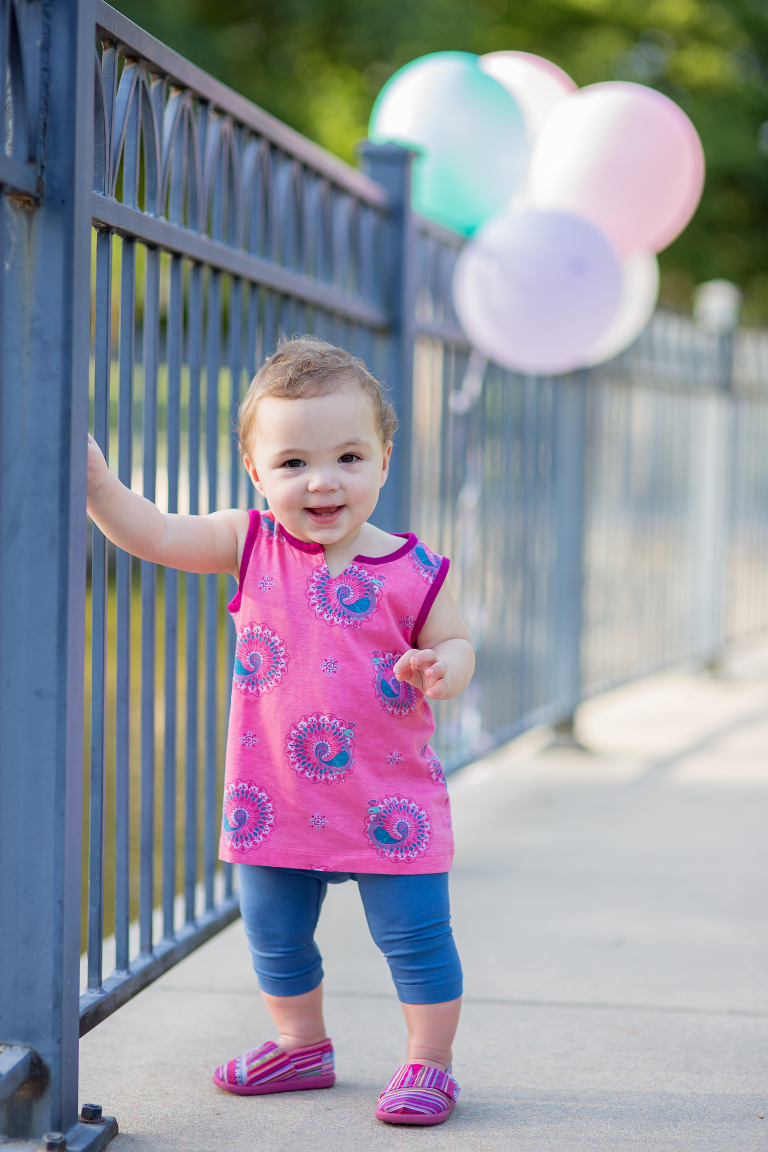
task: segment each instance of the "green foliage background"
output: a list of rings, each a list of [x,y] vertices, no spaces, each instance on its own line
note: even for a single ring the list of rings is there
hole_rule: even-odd
[[[691,226],[661,257],[663,301],[688,308],[692,286],[705,279],[726,276],[745,290],[744,320],[768,323],[768,125],[761,142],[761,126],[768,121],[768,0],[547,0],[117,0],[116,6],[132,20],[252,100],[345,159],[353,161],[355,143],[364,136],[373,99],[389,75],[412,58],[433,51],[457,49],[480,53],[504,49],[526,50],[546,56],[564,68],[579,85],[618,78],[651,84],[677,101],[691,117],[702,137],[708,166],[705,194]]]

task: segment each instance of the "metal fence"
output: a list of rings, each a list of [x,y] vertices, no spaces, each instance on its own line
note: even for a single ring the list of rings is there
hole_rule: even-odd
[[[238,406],[254,371],[282,333],[309,330],[349,347],[385,372],[390,324],[379,263],[388,198],[380,185],[324,153],[156,42],[105,5],[98,5],[96,82],[92,398],[94,434],[121,480],[171,512],[203,513],[252,501],[233,432]],[[94,526],[91,564],[90,783],[87,988],[81,999],[81,1035],[238,914],[231,867],[217,861],[228,677],[234,656],[234,634],[224,610],[232,578],[163,572],[118,550],[111,574],[107,541]],[[114,937],[114,972],[103,972],[104,930]],[[134,946],[129,926],[137,917]]]
[[[232,436],[234,413],[249,379],[282,332],[313,331],[360,354],[391,385],[401,424],[393,470],[376,513],[377,524],[395,532],[410,528],[452,559],[452,583],[479,654],[476,678],[461,698],[441,708],[436,742],[449,770],[536,723],[568,723],[580,698],[683,658],[713,660],[726,640],[768,625],[768,465],[762,450],[768,417],[768,338],[756,334],[710,337],[683,318],[659,315],[637,345],[609,366],[568,378],[536,379],[505,372],[472,352],[452,311],[450,281],[461,238],[410,213],[409,153],[391,146],[362,148],[365,175],[336,160],[154,40],[99,0],[4,0],[0,61],[7,79],[1,164],[2,370],[0,652],[0,1040],[17,1046],[0,1053],[0,1134],[27,1138],[60,1127],[83,1149],[104,1146],[115,1126],[77,1127],[77,1038],[238,915],[231,868],[216,861],[233,632],[225,610],[231,578],[162,571],[110,547],[96,527],[86,540],[84,442],[88,422],[119,478],[170,511],[206,512],[252,501]],[[85,867],[81,867],[81,810],[86,814]],[[85,944],[78,1025],[78,957]]]
[[[414,366],[412,523],[431,545],[453,557],[452,580],[479,655],[475,679],[463,696],[442,709],[437,745],[448,766],[459,764],[539,722],[569,724],[578,701],[620,683],[681,661],[715,662],[727,642],[768,628],[768,334],[746,331],[716,335],[701,330],[689,318],[661,312],[627,353],[598,369],[555,379],[535,379],[504,372],[473,354],[457,332],[418,338]],[[449,246],[423,239],[416,307],[451,328]]]

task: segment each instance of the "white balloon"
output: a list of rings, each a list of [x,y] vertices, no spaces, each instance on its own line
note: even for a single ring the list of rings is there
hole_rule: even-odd
[[[617,311],[608,328],[588,350],[584,357],[582,366],[589,367],[602,363],[618,355],[634,342],[650,321],[657,301],[659,286],[659,262],[652,253],[641,252],[620,261],[622,279],[621,292]]]
[[[577,89],[575,82],[563,71],[548,60],[530,53],[515,51],[498,51],[480,57],[480,68],[502,85],[516,101],[521,110],[529,139],[534,136],[552,109],[565,97]]]
[[[550,375],[569,371],[582,365],[585,354],[608,328],[618,307],[622,280],[619,262],[606,238],[586,220],[569,214],[547,212],[501,213],[484,225],[462,249],[453,272],[453,301],[459,319],[474,348],[500,365],[521,373]]]

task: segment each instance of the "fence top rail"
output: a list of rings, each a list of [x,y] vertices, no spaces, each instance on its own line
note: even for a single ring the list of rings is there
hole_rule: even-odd
[[[152,71],[160,72],[179,87],[188,89],[261,136],[367,204],[383,210],[388,209],[388,198],[383,188],[373,180],[272,116],[153,37],[102,0],[96,0],[96,34],[100,39],[118,42],[125,55],[134,55],[144,60]]]
[[[413,217],[415,230],[420,235],[438,242],[458,252],[466,242],[467,237],[439,223],[414,213]]]

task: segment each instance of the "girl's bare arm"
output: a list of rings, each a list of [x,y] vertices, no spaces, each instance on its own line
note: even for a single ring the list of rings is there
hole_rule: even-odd
[[[411,649],[400,658],[393,668],[398,680],[410,683],[431,699],[451,699],[464,691],[474,672],[475,658],[469,635],[447,583],[444,581],[417,639],[419,649]]]
[[[205,516],[188,516],[162,513],[154,504],[125,487],[108,468],[104,457],[94,439],[88,436],[88,513],[107,538],[124,550],[140,558],[187,571],[204,573],[229,572],[237,579],[239,574],[239,562],[248,528],[248,513],[238,509],[221,511]]]

